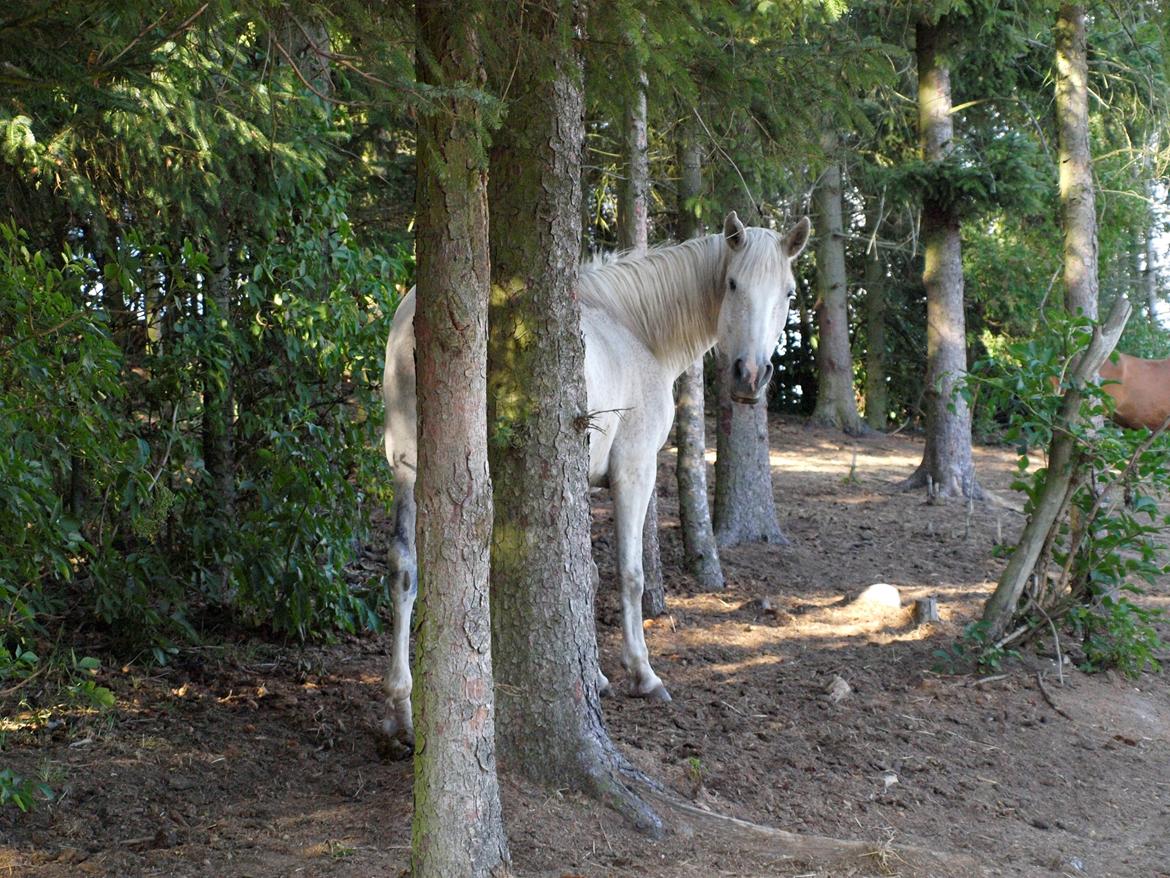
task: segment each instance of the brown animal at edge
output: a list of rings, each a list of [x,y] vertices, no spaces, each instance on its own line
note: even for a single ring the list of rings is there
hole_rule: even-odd
[[[1117,361],[1106,360],[1099,371],[1103,388],[1116,402],[1114,418],[1122,426],[1135,429],[1141,427],[1156,431],[1170,414],[1170,359],[1148,360],[1117,352]]]

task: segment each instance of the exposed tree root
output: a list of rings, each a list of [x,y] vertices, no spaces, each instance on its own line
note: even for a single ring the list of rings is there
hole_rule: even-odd
[[[633,779],[641,780],[643,784],[649,788],[654,786],[654,782],[626,763],[620,767],[619,771],[601,771],[594,774],[591,779],[593,788],[589,791],[601,802],[616,811],[634,826],[637,831],[655,839],[664,837],[666,829],[662,819],[654,809],[626,783],[620,779],[619,773]]]
[[[921,463],[912,474],[893,486],[894,493],[928,488],[928,502],[936,502],[940,498],[954,498],[961,497],[981,502],[987,500],[985,491],[979,484],[972,469],[969,479],[956,480],[951,486],[947,487],[933,481],[929,468],[925,463]]]
[[[799,834],[705,810],[681,799],[643,775],[641,782],[647,797],[693,820],[718,828],[721,836],[730,840],[738,847],[773,856],[777,859],[796,862],[819,868],[830,867],[870,870],[878,874],[908,874],[905,869],[918,870],[932,878],[961,878],[985,873],[979,863],[972,857],[887,841],[879,843],[868,841],[845,840],[815,835]]]

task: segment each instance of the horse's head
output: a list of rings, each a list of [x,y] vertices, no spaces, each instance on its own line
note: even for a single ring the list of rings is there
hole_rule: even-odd
[[[753,405],[763,396],[772,374],[771,358],[787,320],[791,299],[795,291],[792,262],[804,249],[810,233],[810,222],[805,216],[784,235],[763,228],[745,228],[734,211],[726,217],[723,232],[728,251],[724,279],[724,295],[718,323],[718,344],[730,363],[730,390],[733,401]]]

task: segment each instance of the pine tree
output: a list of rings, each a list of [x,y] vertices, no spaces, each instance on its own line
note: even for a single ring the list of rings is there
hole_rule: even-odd
[[[486,442],[486,362],[489,268],[485,131],[474,92],[480,86],[483,68],[478,38],[484,17],[476,2],[453,4],[436,0],[416,4],[419,40],[417,60],[419,80],[439,90],[420,119],[418,148],[417,305],[415,323],[418,412],[418,479],[416,485],[420,613],[414,693],[415,761],[412,873],[417,877],[501,875],[510,860],[503,826],[495,759],[494,700],[488,586],[492,501]]]

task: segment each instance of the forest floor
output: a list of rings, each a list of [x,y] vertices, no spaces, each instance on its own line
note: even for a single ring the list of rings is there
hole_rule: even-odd
[[[604,702],[610,731],[633,762],[699,806],[794,832],[867,842],[873,859],[834,864],[792,861],[775,844],[666,811],[673,831],[658,842],[636,835],[615,813],[575,795],[535,788],[505,770],[502,787],[515,872],[524,876],[820,876],[855,875],[1170,876],[1170,686],[1165,675],[1084,674],[1066,664],[1061,685],[1050,643],[987,678],[966,675],[940,656],[978,613],[1002,566],[994,544],[1015,539],[1023,520],[1010,485],[1015,459],[1009,449],[977,448],[978,477],[1001,500],[968,510],[964,504],[926,505],[923,494],[891,491],[922,457],[919,437],[879,436],[854,440],[789,419],[772,420],[775,497],[790,546],[744,546],[723,552],[727,590],[705,595],[683,572],[670,449],[660,457],[660,505],[668,615],[646,626],[652,661],[675,698],[669,706],[618,696]],[[58,797],[23,816],[10,806],[0,812],[0,876],[399,876],[409,860],[411,763],[379,761],[375,737],[387,635],[372,635],[298,650],[251,642],[184,652],[171,666],[104,667],[98,680],[117,695],[117,708],[102,714],[60,711],[29,727],[7,707],[0,765],[49,782]],[[603,581],[597,607],[603,668],[621,692],[619,613],[612,558],[612,523],[604,494],[595,503],[595,541]],[[887,852],[909,844],[962,857],[950,870],[914,866]],[[904,608],[884,609],[852,602],[864,588],[879,581],[897,586]],[[915,628],[906,607],[926,596],[937,596],[942,622]],[[1170,582],[1145,599],[1166,606]],[[828,696],[837,677],[849,686],[839,701]],[[382,548],[373,546],[363,563],[370,573]]]

